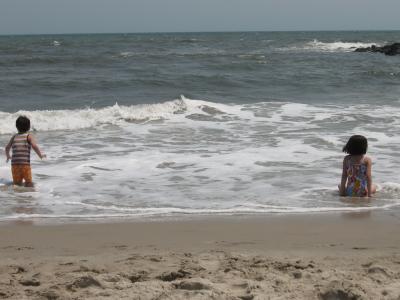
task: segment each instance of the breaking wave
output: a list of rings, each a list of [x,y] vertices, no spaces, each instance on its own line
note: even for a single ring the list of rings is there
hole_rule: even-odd
[[[0,134],[9,134],[15,132],[15,121],[18,116],[25,115],[31,119],[32,129],[38,131],[71,130],[76,130],[95,127],[105,125],[122,125],[125,123],[144,123],[150,121],[170,119],[178,115],[183,114],[189,119],[195,119],[202,116],[207,117],[211,117],[217,114],[224,114],[229,111],[234,112],[240,112],[240,106],[235,107],[227,105],[199,100],[190,100],[181,95],[181,99],[178,99],[161,103],[124,106],[116,104],[112,106],[97,109],[91,108],[72,110],[47,110],[25,111],[19,111],[15,113],[0,112]]]
[[[74,130],[94,127],[107,124],[117,125],[123,122],[142,122],[166,118],[173,114],[181,112],[186,110],[186,105],[185,100],[181,99],[158,104],[148,104],[128,106],[121,106],[116,103],[115,105],[99,109],[90,108],[75,110],[49,110],[27,111],[19,111],[15,113],[0,112],[0,134],[14,133],[15,129],[14,124],[16,118],[20,115],[27,115],[31,120],[34,130],[42,131],[63,130]]]
[[[375,43],[352,42],[344,42],[340,41],[330,42],[322,42],[316,39],[313,40],[304,44],[300,47],[293,47],[289,49],[296,50],[308,50],[312,51],[331,52],[349,52],[353,51],[357,48],[364,47],[369,47],[373,45],[375,45],[379,46],[379,44]]]

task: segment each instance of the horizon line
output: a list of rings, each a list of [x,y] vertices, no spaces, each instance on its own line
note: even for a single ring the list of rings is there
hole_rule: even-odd
[[[215,33],[247,33],[268,32],[272,33],[283,32],[337,32],[381,32],[400,31],[400,29],[342,29],[338,30],[330,29],[324,30],[237,30],[215,31],[152,31],[122,32],[76,32],[54,33],[0,33],[0,36],[24,36],[47,35],[93,35],[97,34],[100,35],[105,34],[103,35],[111,34],[109,35],[118,34],[184,34]]]

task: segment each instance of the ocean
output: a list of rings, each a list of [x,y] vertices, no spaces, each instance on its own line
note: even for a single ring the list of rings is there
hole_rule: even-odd
[[[32,167],[36,189],[14,189],[11,184],[10,165],[5,163],[4,149],[0,166],[0,220],[98,220],[172,216],[332,212],[387,210],[398,208],[400,204],[400,139],[400,57],[371,53],[354,53],[353,49],[374,44],[381,45],[400,41],[400,31],[354,32],[254,32],[54,35],[0,36],[0,144],[5,146],[15,130],[15,119],[22,114],[31,119],[33,133],[47,158],[41,162],[32,152]],[[369,140],[369,154],[373,160],[373,179],[379,186],[379,191],[373,199],[340,198],[337,192],[343,156],[342,147],[352,134],[364,134]]]

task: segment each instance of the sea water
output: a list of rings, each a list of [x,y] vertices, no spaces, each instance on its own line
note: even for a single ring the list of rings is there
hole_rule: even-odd
[[[41,162],[32,152],[32,169],[36,186],[34,190],[14,189],[11,185],[10,165],[5,163],[5,154],[0,165],[0,220],[27,219],[99,219],[149,216],[153,217],[214,214],[300,213],[339,211],[389,210],[400,206],[400,57],[390,57],[379,54],[353,52],[354,48],[400,41],[400,32],[264,32],[79,35],[0,36],[0,144],[5,146],[15,130],[15,120],[20,114],[31,118],[33,133],[47,158]],[[337,192],[343,156],[341,149],[351,134],[363,134],[369,138],[369,153],[373,160],[373,179],[381,188],[374,200],[340,198]]]

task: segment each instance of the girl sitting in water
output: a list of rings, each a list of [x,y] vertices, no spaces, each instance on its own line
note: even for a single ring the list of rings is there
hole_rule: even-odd
[[[376,191],[376,185],[372,184],[371,168],[372,164],[371,158],[365,155],[367,151],[368,145],[367,139],[363,136],[359,135],[352,135],[347,143],[343,148],[343,152],[348,153],[343,160],[343,166],[341,182],[339,186],[340,196],[366,197],[364,196],[371,197]]]

